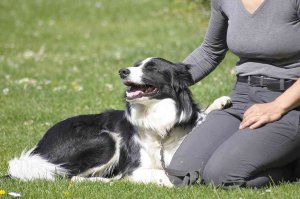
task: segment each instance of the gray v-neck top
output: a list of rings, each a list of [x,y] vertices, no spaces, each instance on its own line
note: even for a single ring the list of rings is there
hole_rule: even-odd
[[[194,50],[183,62],[192,65],[191,71],[194,81],[197,82],[211,72],[223,59],[228,49],[240,58],[236,65],[236,74],[241,76],[254,75],[262,75],[275,78],[292,79],[298,79],[300,76],[300,0],[265,0],[252,14],[246,10],[241,0],[212,0],[211,9],[211,16],[207,33],[201,46]]]

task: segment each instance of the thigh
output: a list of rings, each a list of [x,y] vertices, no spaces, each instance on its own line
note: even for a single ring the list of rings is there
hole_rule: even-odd
[[[212,111],[207,117],[205,121],[193,129],[193,131],[187,136],[174,155],[168,168],[171,169],[183,171],[199,171],[201,172],[204,166],[211,155],[221,143],[229,137],[237,130],[240,123],[240,120],[239,120],[230,114],[224,111]]]
[[[207,183],[212,181],[215,185],[234,184],[242,184],[260,172],[275,168],[283,167],[300,157],[299,151],[300,147],[299,117],[300,117],[299,111],[294,110],[285,115],[278,121],[266,125],[260,128],[252,130],[250,129],[246,129],[240,130],[235,133],[221,145],[213,154],[207,163],[203,175],[204,179]]]

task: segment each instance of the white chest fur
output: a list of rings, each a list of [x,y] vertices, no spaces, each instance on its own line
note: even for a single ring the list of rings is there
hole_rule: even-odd
[[[167,131],[173,127],[178,121],[177,116],[177,111],[176,104],[174,100],[170,99],[157,100],[153,99],[154,100],[142,100],[137,103],[131,104],[130,111],[130,117],[128,114],[127,116],[131,123],[136,126],[139,130],[144,131],[144,134],[152,134],[151,138],[157,136],[164,137],[167,133]]]
[[[170,132],[170,136],[169,136],[164,139],[160,137],[156,136],[150,136],[155,134],[157,132],[150,132],[140,131],[140,137],[136,139],[139,143],[141,147],[141,167],[144,168],[158,169],[162,169],[161,155],[162,139],[163,141],[163,145],[164,149],[163,151],[164,155],[164,159],[165,165],[169,165],[170,162],[174,154],[188,132],[188,130],[185,130],[181,128],[175,128]]]
[[[164,160],[167,166],[169,164],[175,152],[187,133],[191,129],[186,129],[178,128],[172,129],[178,121],[178,115],[175,101],[171,99],[164,99],[162,100],[148,100],[143,103],[143,101],[131,105],[131,115],[127,115],[129,120],[138,128],[139,136],[137,140],[141,146],[141,167],[146,168],[154,168],[161,169],[161,143],[163,139],[164,151]],[[167,136],[168,132],[171,128],[173,132],[169,132],[170,136]]]

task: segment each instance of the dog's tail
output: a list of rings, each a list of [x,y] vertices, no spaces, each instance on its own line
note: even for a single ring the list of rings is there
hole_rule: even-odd
[[[24,181],[28,181],[37,179],[54,180],[56,175],[65,175],[67,174],[67,170],[58,165],[51,163],[44,158],[42,157],[38,154],[32,154],[34,148],[26,152],[23,152],[20,157],[10,160],[9,163],[8,173],[12,178],[16,178]]]

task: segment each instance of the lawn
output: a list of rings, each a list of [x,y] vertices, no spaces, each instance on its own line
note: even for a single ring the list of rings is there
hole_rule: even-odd
[[[173,61],[180,61],[200,44],[206,31],[210,11],[191,0],[122,0],[47,0],[0,0],[0,140],[0,175],[6,175],[8,160],[22,152],[25,148],[29,149],[34,146],[48,128],[55,123],[67,117],[80,114],[97,113],[110,108],[119,109],[124,109],[122,97],[124,88],[118,77],[118,69],[125,66],[131,66],[135,61],[154,56],[163,57]],[[40,181],[32,182],[21,182],[17,180],[6,180],[0,179],[0,190],[7,192],[11,191],[20,192],[24,198],[238,198],[300,198],[300,185],[294,184],[284,184],[260,190],[243,189],[226,191],[209,186],[201,186],[197,185],[187,188],[177,188],[171,189],[159,187],[152,185],[138,185],[125,182],[114,182],[109,184],[95,183],[71,183],[65,179],[49,182]],[[234,79],[234,73],[233,66],[238,59],[229,53],[223,62],[209,77],[193,86],[192,90],[196,101],[205,106],[221,95],[228,95]],[[9,198],[8,194],[3,194],[0,198]]]

